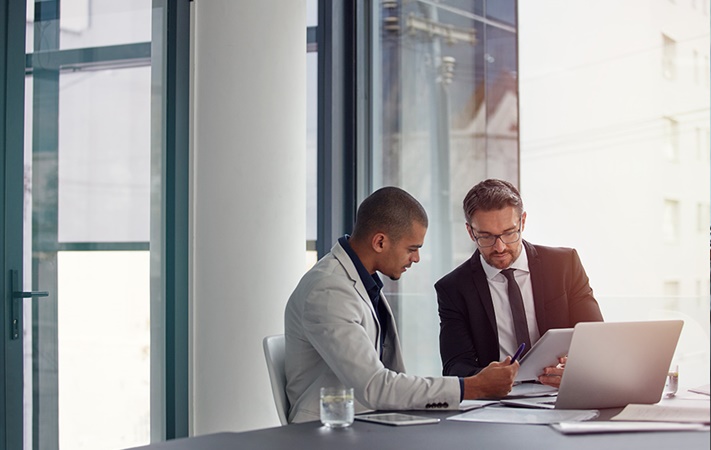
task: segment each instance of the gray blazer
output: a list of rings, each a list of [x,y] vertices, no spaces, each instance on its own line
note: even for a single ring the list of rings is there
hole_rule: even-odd
[[[382,363],[380,357],[380,326],[371,301],[352,261],[340,244],[336,243],[330,252],[305,274],[287,302],[285,314],[285,325],[287,394],[290,404],[289,422],[305,422],[319,419],[319,392],[321,387],[342,385],[354,388],[356,413],[372,410],[421,409],[457,409],[460,401],[460,385],[457,377],[421,377],[406,375],[396,328],[389,305],[381,293],[381,299],[390,311],[391,322],[382,349]]]

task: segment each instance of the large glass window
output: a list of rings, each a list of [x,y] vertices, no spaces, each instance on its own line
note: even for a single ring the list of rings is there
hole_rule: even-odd
[[[420,263],[397,283],[387,282],[386,293],[393,304],[409,372],[434,375],[441,372],[438,344],[438,318],[434,282],[466,260],[475,249],[465,230],[460,204],[467,190],[486,177],[504,178],[520,186],[528,216],[524,239],[541,244],[577,248],[606,320],[684,319],[685,326],[675,359],[687,370],[687,383],[709,381],[709,278],[707,250],[709,165],[699,163],[699,144],[708,149],[709,121],[708,83],[694,84],[695,71],[709,73],[709,24],[704,11],[677,7],[671,15],[667,1],[618,3],[611,0],[604,2],[429,1],[379,2],[373,8],[371,159],[371,190],[384,185],[400,185],[422,201],[431,219]],[[678,62],[696,59],[703,62],[700,68]]]
[[[24,449],[116,449],[146,444],[150,441],[151,413],[150,217],[151,175],[151,81],[150,54],[152,1],[72,0],[27,2],[27,50],[25,119],[24,290],[47,291],[48,297],[24,300]]]
[[[150,67],[124,68],[125,69],[61,73],[60,80],[59,127],[61,131],[59,138],[58,237],[60,242],[149,242],[150,184],[150,154],[145,147],[150,138]]]
[[[666,1],[614,2],[519,2],[521,157],[521,187],[528,214],[525,238],[540,244],[575,247],[579,253],[606,320],[644,320],[652,318],[683,318],[684,326],[675,358],[680,366],[680,382],[689,386],[709,383],[709,293],[707,289],[709,277],[708,241],[709,217],[703,206],[709,203],[709,163],[698,158],[698,129],[709,130],[709,93],[703,84],[694,83],[693,55],[698,52],[701,61],[709,55],[709,21],[702,11],[676,5],[671,9]]]
[[[465,231],[460,204],[466,192],[474,183],[488,177],[499,177],[518,183],[518,116],[516,16],[515,1],[486,1],[468,2],[441,1],[383,2],[376,7],[373,67],[373,148],[372,169],[373,189],[386,185],[401,186],[420,200],[428,211],[430,223],[421,261],[416,268],[417,276],[406,276],[396,283],[388,282],[385,290],[396,314],[408,371],[419,374],[441,374],[438,346],[438,316],[433,286],[434,282],[470,255],[472,248]]]
[[[307,102],[306,158],[307,162],[306,173],[306,202],[307,206],[306,239],[306,267],[310,268],[317,260],[316,242],[317,238],[317,223],[318,213],[317,209],[318,199],[317,183],[318,159],[317,134],[318,112],[318,46],[316,41],[318,18],[318,0],[307,0],[307,65],[307,84],[306,88]]]

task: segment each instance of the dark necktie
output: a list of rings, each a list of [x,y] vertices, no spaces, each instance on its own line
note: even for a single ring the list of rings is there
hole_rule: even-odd
[[[526,345],[523,355],[531,348],[530,336],[528,329],[525,311],[522,296],[518,285],[515,280],[513,273],[515,269],[508,268],[500,272],[507,278],[507,282],[509,301],[512,313],[517,344],[525,343]]]
[[[383,354],[383,350],[384,338],[388,330],[390,316],[383,302],[380,298],[379,289],[376,294],[371,298],[380,326],[381,333],[380,334],[380,358],[382,359]]]

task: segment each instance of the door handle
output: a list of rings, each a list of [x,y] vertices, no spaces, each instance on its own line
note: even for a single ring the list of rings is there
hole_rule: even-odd
[[[49,296],[48,291],[21,291],[22,287],[19,281],[18,270],[10,270],[10,277],[11,309],[10,339],[14,340],[19,338],[19,332],[20,318],[22,311],[22,304],[21,300],[24,298],[43,297]]]

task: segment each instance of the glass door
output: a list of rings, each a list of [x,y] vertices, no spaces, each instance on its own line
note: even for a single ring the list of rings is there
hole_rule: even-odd
[[[150,134],[151,77],[150,54],[152,1],[148,0],[116,1],[110,0],[28,0],[26,15],[25,120],[22,205],[22,240],[5,245],[22,245],[22,290],[21,308],[23,449],[118,449],[150,443],[150,378],[151,374],[150,259],[151,149]],[[42,292],[45,296],[32,296],[31,291]]]

